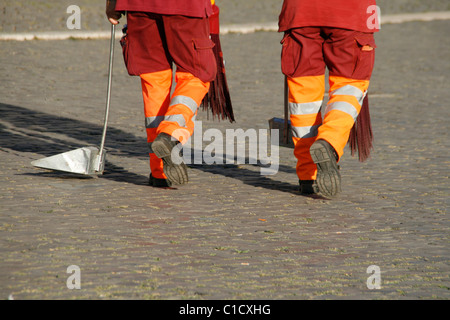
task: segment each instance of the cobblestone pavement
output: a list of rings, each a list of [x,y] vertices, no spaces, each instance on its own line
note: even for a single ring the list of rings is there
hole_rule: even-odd
[[[0,298],[29,299],[416,299],[449,299],[450,293],[449,270],[449,135],[446,102],[450,99],[447,78],[450,71],[448,20],[385,25],[377,36],[377,60],[370,91],[375,147],[370,161],[361,163],[346,152],[341,163],[344,191],[334,200],[299,195],[292,148],[279,148],[280,166],[276,175],[262,176],[258,165],[246,164],[218,165],[189,165],[189,184],[169,190],[154,189],[146,185],[149,173],[139,78],[126,75],[117,43],[110,122],[107,136],[107,162],[104,176],[88,178],[32,167],[30,161],[88,145],[98,145],[101,136],[106,90],[109,42],[104,40],[30,41],[21,42],[3,41],[0,45]],[[232,123],[210,119],[205,111],[198,113],[204,129],[267,129],[269,118],[283,116],[283,81],[279,64],[281,35],[274,32],[259,32],[251,34],[228,34],[221,38],[227,65],[227,73],[237,121]],[[66,282],[71,274],[66,272],[70,265],[79,266],[81,274],[81,289],[68,289]],[[369,289],[367,268],[374,265],[381,269],[380,289]]]
[[[82,13],[81,24],[82,30],[92,30],[96,31],[104,29],[104,15],[105,1],[77,0],[51,0],[29,1],[2,0],[0,4],[0,32],[61,31],[67,31],[66,22],[68,17],[67,8],[71,5],[78,5]],[[282,4],[282,0],[216,0],[221,10],[221,23],[228,24],[255,23],[277,21]],[[389,14],[435,11],[450,11],[450,3],[446,0],[376,0],[381,10],[382,15]]]

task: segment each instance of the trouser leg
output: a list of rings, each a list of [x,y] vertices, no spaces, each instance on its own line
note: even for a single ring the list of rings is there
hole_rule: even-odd
[[[315,180],[317,172],[316,166],[312,160],[309,150],[316,139],[319,128],[322,122],[322,118],[320,110],[325,89],[325,75],[319,76],[308,76],[304,77],[288,78],[289,92],[289,107],[294,146],[294,154],[298,161],[296,167],[297,175],[300,180]]]
[[[156,132],[157,134],[162,133],[168,134],[180,142],[184,144],[194,132],[194,123],[198,108],[209,89],[209,82],[203,82],[198,78],[189,73],[181,72],[176,72],[176,80],[177,84],[171,98],[170,103],[164,115],[164,119],[159,125]]]
[[[317,139],[325,140],[332,145],[336,152],[339,160],[343,154],[352,128],[361,109],[361,106],[369,85],[369,81],[357,80],[334,76],[330,76],[330,84],[329,101],[325,110],[323,124],[319,129]]]
[[[216,62],[212,49],[214,45],[210,38],[209,21],[207,18],[192,18],[181,16],[163,16],[163,26],[166,42],[167,51],[176,66],[176,85],[167,111],[164,120],[158,128],[157,132],[168,134],[180,142],[184,144],[193,133],[195,116],[196,116],[198,108],[209,89],[210,82],[214,79],[217,71]]]
[[[157,135],[157,130],[160,124],[164,119],[166,113],[169,106],[169,102],[170,90],[172,82],[172,69],[163,71],[144,74],[141,75],[141,82],[144,105],[145,123],[147,137],[147,141],[149,148],[150,165],[152,176],[159,179],[164,179],[166,178],[163,172],[163,162],[153,153],[151,145]]]
[[[212,49],[214,45],[209,36],[209,23],[208,19],[161,15],[142,12],[129,12],[127,16],[128,30],[127,48],[124,52],[128,72],[133,75],[140,75],[142,83],[146,121],[147,141],[150,145],[159,133],[166,133],[183,143],[193,134],[195,117],[197,110],[209,88],[209,82],[213,80],[216,74],[216,62]],[[150,164],[156,178],[164,177],[162,170],[162,161],[150,152]],[[172,86],[172,64],[176,65],[176,84],[173,95],[169,99],[169,93]]]
[[[166,49],[162,18],[158,15],[142,12],[127,12],[127,23],[128,27],[126,45],[124,48],[124,56],[127,69],[130,75],[135,75],[140,76],[144,107],[145,123],[149,153],[151,174],[155,178],[162,179],[166,178],[163,172],[163,162],[152,152],[151,145],[156,137],[156,129],[163,119],[169,105],[169,100],[170,90],[172,83],[172,61]]]
[[[333,28],[324,28],[323,31],[327,38],[324,44],[323,50],[326,63],[329,70],[329,101],[325,110],[323,124],[319,129],[317,139],[321,139],[325,140],[333,146],[339,158],[343,155],[345,145],[347,144],[350,132],[361,109],[362,103],[369,87],[370,79],[374,65],[375,45],[373,34]]]
[[[294,154],[297,159],[297,164],[296,169],[299,180],[315,180],[317,173],[317,167],[312,160],[309,149],[316,139],[317,133],[322,121],[320,109],[321,109],[325,88],[325,64],[322,53],[322,46],[324,41],[320,33],[320,28],[300,28],[291,30],[286,33],[282,41],[282,57],[281,61],[283,73],[287,76],[289,89],[289,107],[291,124],[294,146]]]

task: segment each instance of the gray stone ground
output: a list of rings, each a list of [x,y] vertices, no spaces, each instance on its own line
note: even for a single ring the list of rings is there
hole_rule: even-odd
[[[450,71],[448,21],[385,25],[377,36],[377,60],[371,86],[371,112],[375,137],[375,149],[369,162],[360,163],[347,152],[342,161],[343,193],[334,200],[298,195],[293,149],[280,147],[280,168],[275,176],[260,176],[260,167],[252,165],[190,165],[190,183],[172,190],[154,189],[146,185],[149,174],[139,79],[126,75],[117,43],[110,123],[107,139],[108,159],[104,175],[96,178],[82,178],[69,174],[38,169],[29,164],[33,160],[89,145],[99,145],[106,94],[108,40],[30,41],[24,42],[2,41],[0,45],[0,299],[22,299],[416,299],[449,299],[450,293],[449,270],[449,139],[447,102],[450,98],[447,80]],[[268,129],[267,119],[283,116],[282,77],[279,66],[280,34],[260,32],[246,35],[231,34],[221,37],[237,122],[211,120],[203,110],[199,115],[204,129]],[[51,27],[67,18],[65,2],[60,17],[47,18],[39,11],[10,14],[7,0],[2,13],[11,20],[0,29],[5,32]],[[447,1],[407,1],[395,1],[399,6],[390,5],[392,12],[403,12],[410,8],[424,10],[449,9]],[[222,20],[231,23],[241,22],[243,13],[236,10],[238,1],[223,1]],[[69,265],[78,265],[81,271],[81,290],[69,290],[66,285]],[[368,290],[366,269],[372,265],[380,266],[381,289]],[[276,17],[274,1],[260,1],[264,22]],[[56,1],[34,1],[33,5],[54,8]],[[87,15],[104,19],[93,4]],[[109,29],[103,20],[100,28]]]
[[[104,15],[105,1],[79,0],[45,0],[25,1],[3,0],[0,4],[0,32],[17,32],[44,31],[66,31],[66,21],[69,15],[66,11],[69,5],[77,5],[81,8],[82,17],[81,21],[83,30],[102,30],[104,26]],[[282,2],[281,0],[217,0],[216,2],[221,10],[221,22],[225,24],[266,22],[271,21],[277,21]],[[377,0],[377,4],[380,6],[382,14],[391,14],[415,12],[440,11],[450,11],[450,3],[446,0]]]

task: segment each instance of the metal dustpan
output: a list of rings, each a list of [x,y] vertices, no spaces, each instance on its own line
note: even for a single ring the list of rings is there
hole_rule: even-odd
[[[112,73],[114,53],[115,27],[111,24],[110,56],[109,59],[109,70],[108,75],[107,98],[103,130],[100,148],[90,146],[77,149],[67,152],[48,157],[31,162],[32,165],[38,167],[47,169],[74,173],[86,175],[102,175],[104,170],[106,152],[104,148],[109,112],[111,96]]]
[[[278,118],[276,117],[269,119],[269,128],[281,131],[283,134],[279,134],[279,145],[287,147],[294,147],[292,138],[291,123],[289,119],[289,89],[287,81],[287,76],[285,76],[284,83],[284,118]]]

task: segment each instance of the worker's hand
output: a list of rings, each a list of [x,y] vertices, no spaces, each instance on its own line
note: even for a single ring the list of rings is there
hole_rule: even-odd
[[[116,4],[116,0],[107,0],[106,3],[106,15],[108,19],[112,24],[116,25],[120,22],[118,20],[120,19],[123,13],[120,11],[116,11],[115,8]]]

